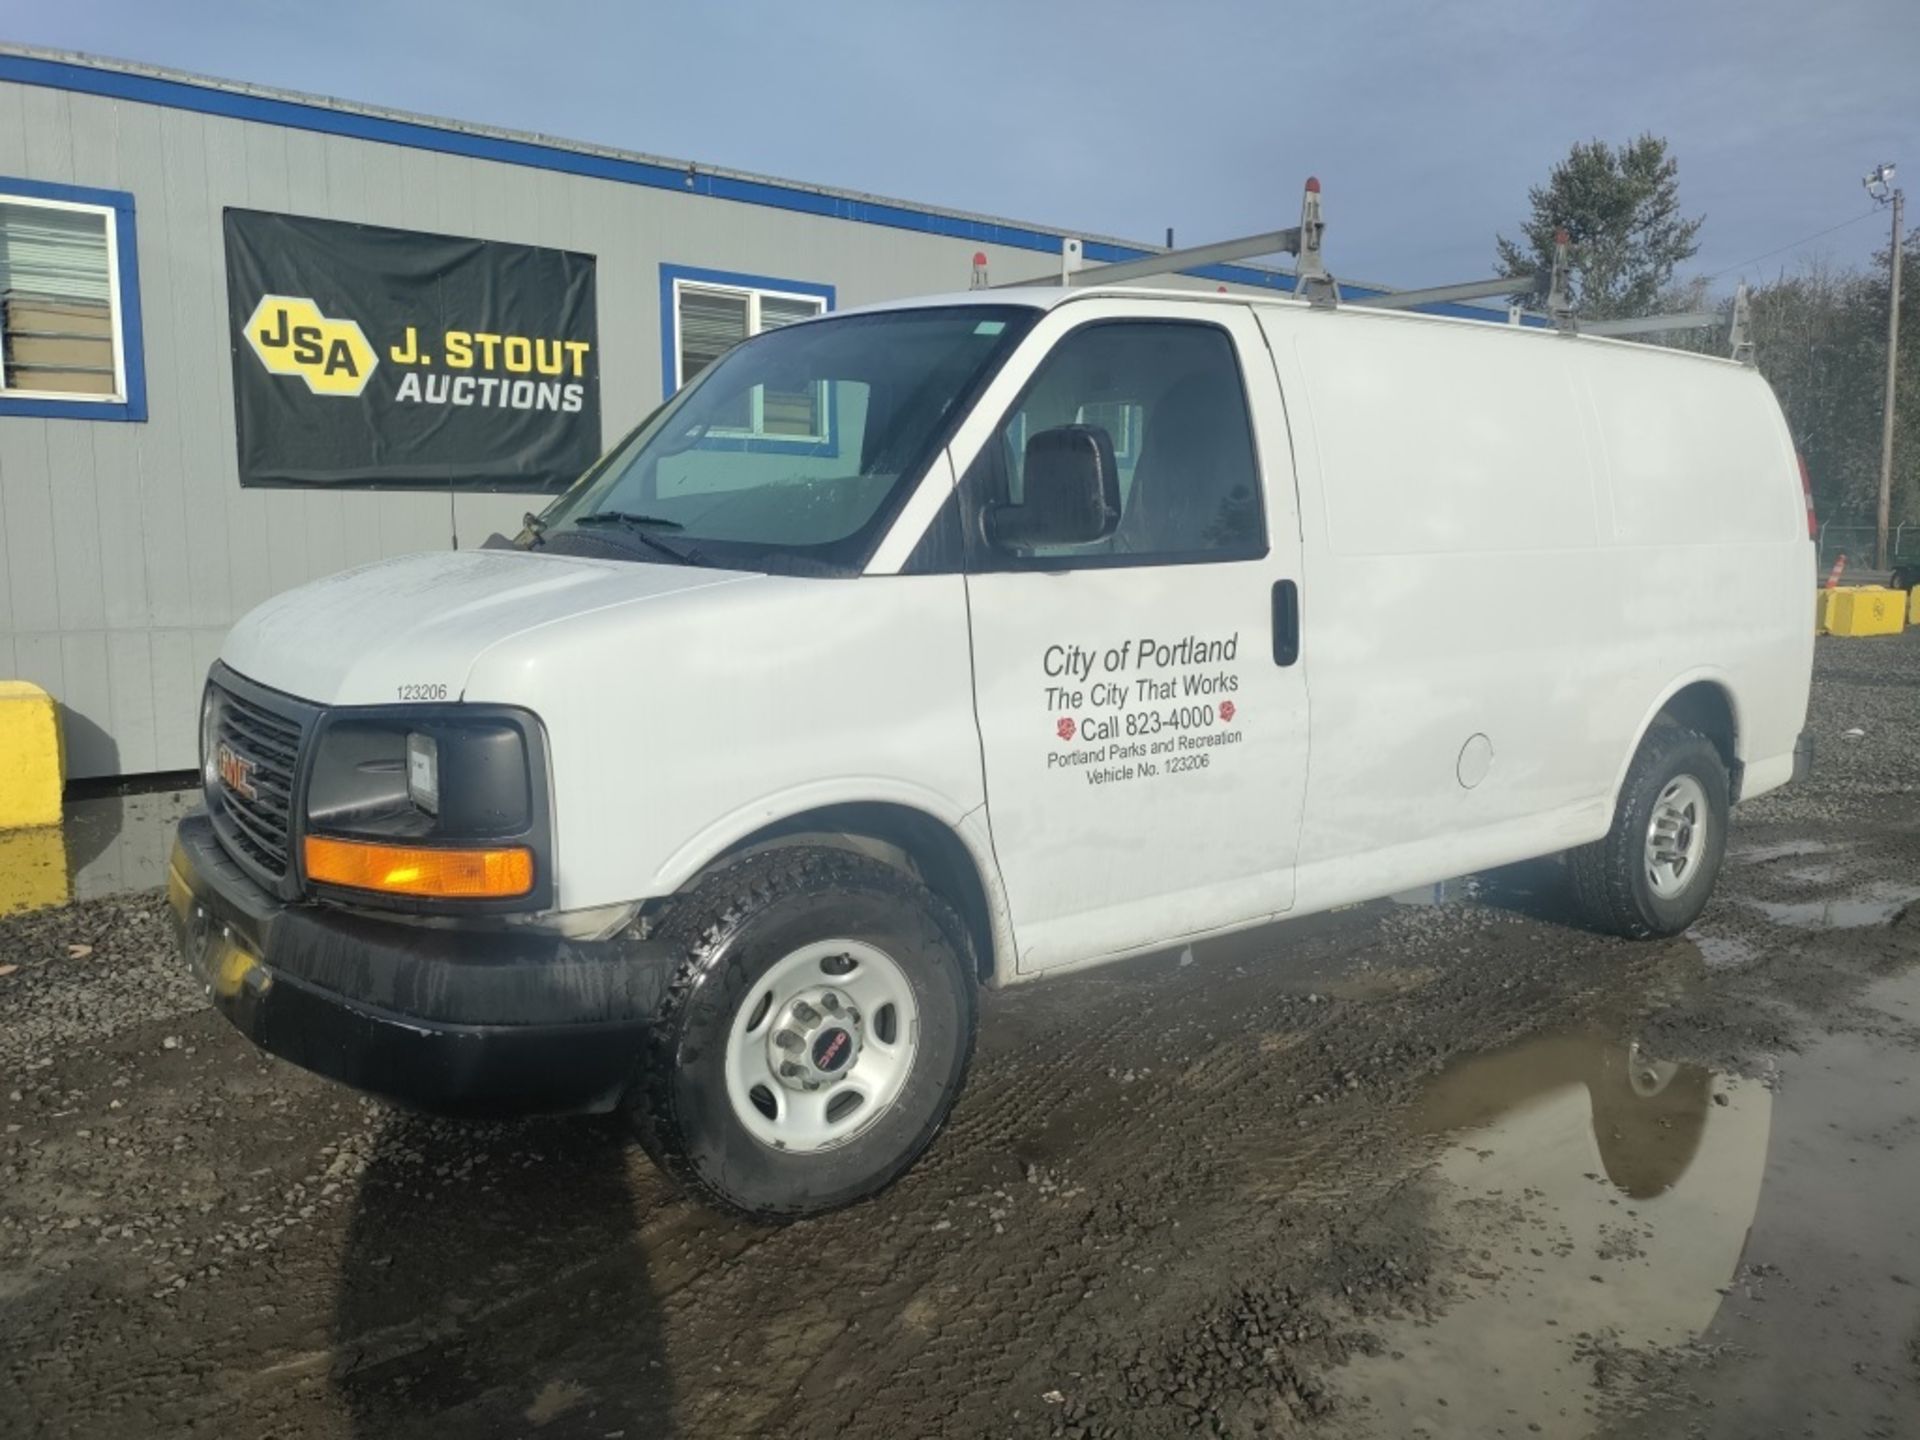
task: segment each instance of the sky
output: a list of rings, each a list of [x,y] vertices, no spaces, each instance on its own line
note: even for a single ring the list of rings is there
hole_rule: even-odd
[[[1330,0],[1188,0],[1150,5],[1130,0],[890,0],[581,3],[577,0],[69,0],[0,0],[0,38],[585,141],[1089,233],[1190,245],[1294,224],[1306,175],[1324,183],[1328,264],[1336,275],[1408,287],[1491,276],[1495,232],[1516,232],[1528,195],[1576,140],[1665,136],[1678,162],[1683,210],[1705,216],[1698,255],[1680,273],[1714,275],[1716,290],[1774,275],[1803,256],[1861,265],[1888,236],[1860,180],[1879,161],[1905,162],[1903,178],[1920,187],[1920,0]]]

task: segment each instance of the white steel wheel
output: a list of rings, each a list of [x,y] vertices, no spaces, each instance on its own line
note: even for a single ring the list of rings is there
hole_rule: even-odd
[[[976,1026],[977,963],[960,916],[915,877],[892,864],[835,846],[794,844],[752,853],[708,875],[667,908],[653,937],[665,951],[681,955],[654,1026],[648,1027],[622,1110],[649,1155],[688,1195],[733,1213],[772,1223],[821,1214],[875,1194],[903,1174],[934,1140],[964,1082]]]
[[[1699,872],[1707,847],[1711,814],[1703,785],[1691,775],[1683,773],[1672,778],[1661,790],[1651,809],[1646,832],[1645,859],[1648,882],[1654,896],[1670,900],[1686,890]]]
[[[1569,851],[1567,869],[1575,899],[1591,925],[1629,939],[1680,935],[1701,916],[1709,902],[1723,857],[1730,800],[1728,772],[1722,750],[1705,736],[1676,724],[1657,723],[1643,736],[1617,794],[1612,822],[1603,838]]]
[[[734,1117],[754,1138],[773,1149],[796,1154],[816,1153],[846,1144],[881,1118],[896,1101],[910,1076],[919,1042],[920,1017],[912,986],[903,968],[878,946],[850,939],[831,939],[800,946],[771,965],[742,997],[731,1019],[725,1057],[726,1091]]]
[[[1637,1040],[1629,1043],[1626,1066],[1628,1083],[1634,1095],[1641,1099],[1654,1099],[1666,1090],[1680,1070],[1678,1063],[1667,1061],[1657,1061],[1648,1057]]]

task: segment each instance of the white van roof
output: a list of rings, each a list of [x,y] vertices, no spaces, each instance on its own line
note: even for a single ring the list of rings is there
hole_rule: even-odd
[[[1240,290],[1212,291],[1131,285],[1042,285],[983,288],[907,297],[829,312],[802,323],[818,323],[839,316],[879,313],[907,309],[973,305],[1020,306],[1049,310],[1066,304],[1093,299],[1148,299],[1205,305],[1226,303],[1270,308],[1315,309],[1363,319],[1498,331],[1623,349],[1638,353],[1752,369],[1726,356],[1652,345],[1632,340],[1560,330],[1542,325],[1519,326],[1458,316],[1371,307],[1316,306],[1292,294]]]

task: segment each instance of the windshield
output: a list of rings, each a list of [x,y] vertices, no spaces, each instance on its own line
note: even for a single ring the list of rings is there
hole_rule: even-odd
[[[805,573],[857,573],[912,483],[1039,312],[1026,307],[967,305],[837,317],[789,326],[742,343],[711,365],[531,525],[521,543],[646,560]]]

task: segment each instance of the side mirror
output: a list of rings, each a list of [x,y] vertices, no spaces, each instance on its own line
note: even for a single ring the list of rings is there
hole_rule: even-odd
[[[1089,544],[1110,536],[1118,525],[1121,508],[1119,479],[1111,438],[1103,427],[1075,423],[1038,432],[1029,438],[1024,453],[1024,502],[994,506],[988,518],[989,539],[1002,549]]]

